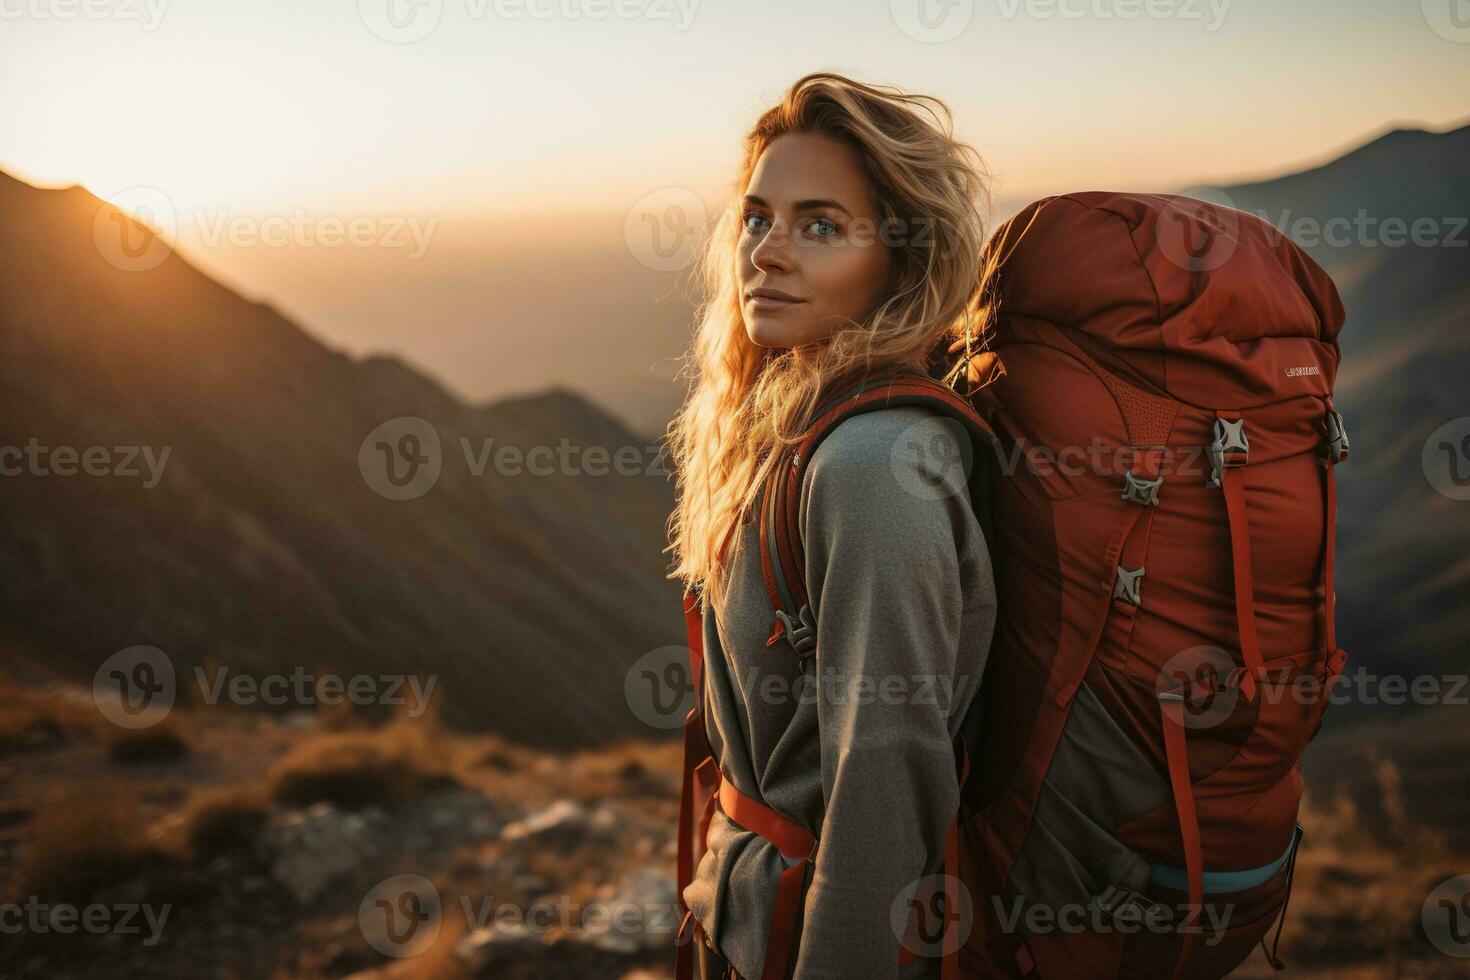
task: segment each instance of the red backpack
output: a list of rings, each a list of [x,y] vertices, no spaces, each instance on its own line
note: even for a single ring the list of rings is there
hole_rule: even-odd
[[[992,552],[1000,608],[984,680],[955,745],[963,799],[947,842],[943,918],[944,977],[1223,977],[1238,965],[1284,913],[1299,836],[1300,753],[1319,728],[1327,690],[1344,665],[1333,625],[1334,466],[1347,455],[1347,437],[1331,399],[1343,309],[1329,277],[1284,235],[1258,218],[1186,198],[1097,192],[1049,198],[1028,206],[998,231],[989,247],[999,260],[998,315],[989,344],[1005,371],[967,401],[940,383],[905,374],[850,391],[820,414],[790,467],[777,468],[783,492],[762,494],[762,556],[775,616],[771,640],[790,653],[820,655],[816,624],[803,589],[797,501],[809,451],[844,417],[889,404],[923,402],[963,424],[975,452],[970,491]],[[738,822],[798,857],[816,838],[723,782],[704,742],[702,703],[687,718],[679,849],[680,903],[715,799]],[[778,900],[763,980],[785,977],[802,877],[791,872]],[[698,596],[686,598],[695,691],[702,684]],[[687,971],[687,929],[680,929],[680,968]]]

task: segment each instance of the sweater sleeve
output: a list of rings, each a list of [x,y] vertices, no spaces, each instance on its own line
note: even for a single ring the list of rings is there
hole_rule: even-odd
[[[896,977],[907,902],[919,880],[942,861],[945,837],[960,798],[951,741],[964,706],[955,704],[955,692],[973,692],[980,678],[963,676],[981,665],[958,655],[966,580],[981,574],[990,589],[988,559],[980,569],[973,549],[984,544],[967,496],[965,470],[953,454],[937,451],[953,433],[936,414],[913,406],[857,415],[841,424],[817,450],[804,488],[803,523],[809,590],[818,629],[815,681],[824,805],[813,877],[807,892],[795,980]]]

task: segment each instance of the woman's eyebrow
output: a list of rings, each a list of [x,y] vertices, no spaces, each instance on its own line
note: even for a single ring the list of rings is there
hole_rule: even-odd
[[[793,210],[800,211],[819,210],[825,208],[838,210],[851,217],[851,212],[844,206],[835,200],[825,199],[805,199],[794,203]],[[755,195],[745,195],[744,202],[748,204],[752,204],[763,207],[770,207],[767,201]]]

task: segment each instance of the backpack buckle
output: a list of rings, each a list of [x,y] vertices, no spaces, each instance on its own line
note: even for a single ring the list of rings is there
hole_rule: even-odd
[[[1146,922],[1160,926],[1168,924],[1174,918],[1169,906],[1154,901],[1136,890],[1110,884],[1105,891],[1094,899],[1099,909],[1116,921],[1139,923]]]
[[[776,609],[775,616],[783,625],[785,636],[795,650],[804,656],[814,650],[816,643],[816,621],[809,605],[802,605],[795,620],[785,609]]]
[[[1243,418],[1231,420],[1222,418],[1215,418],[1210,454],[1212,469],[1212,475],[1206,485],[1210,487],[1220,487],[1223,469],[1228,466],[1242,466],[1248,463],[1249,443],[1245,431]]]
[[[1146,570],[1143,566],[1129,571],[1119,564],[1116,568],[1116,578],[1113,593],[1113,598],[1122,600],[1136,607],[1141,606],[1141,595],[1140,590],[1141,582]]]
[[[1163,482],[1162,476],[1151,479],[1139,478],[1131,469],[1125,472],[1125,483],[1121,496],[1124,501],[1146,506],[1159,504],[1159,491]]]
[[[1342,414],[1335,410],[1328,410],[1324,420],[1324,426],[1326,430],[1329,452],[1329,462],[1335,465],[1346,460],[1350,450],[1350,443],[1345,428],[1344,420]]]

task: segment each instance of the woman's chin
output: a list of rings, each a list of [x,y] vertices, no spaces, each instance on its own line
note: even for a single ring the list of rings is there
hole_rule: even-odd
[[[769,348],[778,348],[790,346],[791,331],[782,329],[778,326],[773,324],[748,321],[746,327],[747,335],[753,344],[760,347]]]
[[[800,345],[813,339],[810,324],[785,321],[779,315],[773,316],[746,316],[746,332],[752,343],[760,347],[773,348],[786,348]]]

